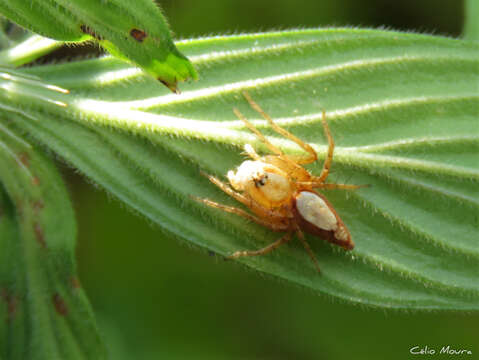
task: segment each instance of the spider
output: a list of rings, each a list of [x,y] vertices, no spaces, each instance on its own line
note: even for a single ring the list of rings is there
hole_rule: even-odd
[[[227,175],[230,186],[212,175],[202,174],[223,191],[250,209],[251,213],[240,208],[224,205],[208,199],[194,198],[209,206],[240,216],[277,232],[286,232],[280,239],[261,249],[249,251],[236,251],[227,259],[234,259],[245,256],[254,256],[267,254],[290,240],[295,233],[320,273],[320,268],[316,258],[304,236],[304,232],[320,237],[347,250],[354,249],[354,243],[346,226],[325,196],[313,189],[357,189],[366,185],[355,185],[326,183],[332,161],[334,149],[334,142],[327,123],[325,112],[322,112],[322,125],[328,141],[328,152],[319,176],[313,175],[302,166],[319,160],[316,151],[308,144],[275,123],[269,115],[252,99],[248,93],[244,92],[244,96],[252,108],[258,112],[269,124],[274,131],[297,144],[309,154],[305,156],[297,156],[287,155],[280,149],[271,143],[236,107],[232,110],[273,154],[262,156],[258,155],[250,144],[245,145],[245,153],[253,160],[246,160],[234,171],[230,170]]]

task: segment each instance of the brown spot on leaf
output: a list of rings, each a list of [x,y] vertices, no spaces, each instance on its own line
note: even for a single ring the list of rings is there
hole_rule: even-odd
[[[97,40],[99,41],[103,40],[103,37],[94,32],[91,28],[86,25],[82,24],[81,26],[80,24],[80,28],[82,32],[91,36]]]
[[[132,29],[130,32],[130,34],[135,40],[139,42],[143,42],[143,41],[147,36],[146,32],[143,31],[138,29]]]
[[[9,318],[12,319],[14,318],[16,313],[18,302],[18,298],[14,296],[11,296],[8,301],[8,310]]]
[[[24,152],[23,152],[18,155],[18,157],[19,161],[26,167],[28,168],[30,165],[30,157],[28,153]]]
[[[0,293],[0,297],[7,303],[7,307],[8,315],[7,321],[12,320],[14,317],[16,313],[18,303],[18,299],[16,296],[9,294],[5,288],[2,288]]]
[[[57,293],[55,293],[52,298],[55,309],[59,315],[64,316],[66,316],[68,313],[68,309],[63,298]]]
[[[37,242],[39,243],[42,248],[46,248],[46,244],[45,237],[43,229],[39,224],[35,222],[34,225],[34,231]]]
[[[38,186],[40,183],[40,181],[38,177],[36,176],[34,176],[31,181],[33,185]]]
[[[181,93],[177,86],[176,82],[174,83],[169,83],[159,78],[157,80],[161,82],[161,83],[167,87],[174,93],[179,94]]]
[[[81,286],[81,285],[77,277],[73,276],[72,276],[70,280],[71,282],[72,287],[75,289],[79,289]]]
[[[42,202],[44,201],[38,200],[33,203],[33,209],[35,213],[35,214],[39,215],[38,214],[44,207],[44,203]]]

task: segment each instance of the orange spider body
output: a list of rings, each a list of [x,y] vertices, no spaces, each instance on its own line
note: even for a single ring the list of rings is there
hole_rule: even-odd
[[[332,160],[334,144],[323,112],[323,127],[328,140],[328,154],[324,163],[320,176],[314,176],[301,165],[317,161],[317,154],[313,148],[273,122],[271,118],[252,100],[248,94],[243,93],[252,107],[262,115],[276,132],[295,142],[310,154],[306,157],[296,157],[284,154],[281,150],[268,141],[237,109],[233,109],[235,113],[258,138],[272,151],[274,155],[259,156],[250,144],[245,146],[245,152],[253,160],[246,160],[234,171],[229,171],[227,177],[231,186],[227,185],[216,178],[208,175],[209,179],[222,190],[249,208],[255,215],[251,214],[240,208],[226,206],[207,199],[197,199],[208,205],[243,217],[269,228],[274,231],[287,232],[284,236],[266,247],[256,251],[237,251],[229,258],[237,258],[243,256],[264,255],[291,239],[292,235],[296,233],[319,271],[319,266],[315,257],[304,237],[303,231],[322,238],[347,250],[354,249],[354,243],[347,228],[329,201],[321,194],[315,191],[314,188],[331,189],[358,189],[359,185],[350,185],[325,183]]]
[[[227,176],[232,187],[236,190],[241,191],[243,195],[260,206],[250,206],[251,210],[262,219],[267,218],[275,231],[294,231],[298,228],[336,244],[347,250],[353,249],[354,245],[349,232],[329,201],[322,195],[313,190],[312,184],[315,178],[306,169],[279,156],[269,155],[254,161],[246,161],[241,164],[236,173],[230,171]]]

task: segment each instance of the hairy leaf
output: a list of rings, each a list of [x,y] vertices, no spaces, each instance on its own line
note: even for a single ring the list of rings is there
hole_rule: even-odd
[[[90,306],[76,276],[74,253],[76,230],[73,211],[65,188],[57,171],[50,160],[38,153],[33,145],[20,138],[16,132],[8,126],[8,117],[2,117],[0,124],[0,196],[0,359],[36,359],[40,360],[81,359],[104,359],[105,354]]]
[[[118,198],[177,237],[223,256],[241,249],[258,249],[281,236],[231,215],[195,202],[190,196],[206,197],[230,205],[237,204],[200,175],[200,170],[220,177],[242,162],[242,146],[249,142],[262,152],[267,151],[233,114],[232,108],[237,107],[274,143],[289,153],[301,153],[297,146],[275,134],[249,106],[240,93],[245,90],[281,125],[311,144],[324,160],[327,147],[321,124],[321,113],[324,108],[336,145],[330,182],[372,185],[356,191],[324,191],[351,232],[357,248],[348,253],[312,236],[307,238],[319,260],[322,272],[319,276],[299,241],[286,244],[268,256],[242,258],[238,261],[254,269],[348,301],[390,308],[477,310],[479,306],[479,266],[477,185],[479,177],[477,157],[479,144],[477,128],[479,47],[476,43],[432,36],[373,30],[341,29],[322,29],[204,38],[177,43],[202,74],[202,82],[188,85],[182,95],[169,94],[155,82],[111,57],[53,66],[35,67],[21,71],[42,78],[42,83],[10,73],[0,92],[0,110],[15,118],[15,125],[29,133]],[[321,161],[308,168],[315,173],[320,173]],[[50,82],[71,91],[48,88]]]
[[[173,91],[177,91],[177,82],[186,80],[190,78],[197,79],[197,73],[187,58],[178,51],[171,37],[171,32],[164,16],[153,0],[137,0],[134,4],[126,0],[111,0],[107,1],[89,0],[16,0],[12,2],[0,1],[0,13],[24,27],[30,30],[53,39],[71,42],[96,41],[114,56],[128,61],[140,67],[155,78],[162,82]]]

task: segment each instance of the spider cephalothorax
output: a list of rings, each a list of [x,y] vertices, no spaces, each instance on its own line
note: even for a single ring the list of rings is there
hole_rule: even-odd
[[[237,251],[229,257],[232,258],[266,254],[291,239],[292,235],[296,232],[319,272],[319,264],[304,237],[303,231],[318,236],[347,250],[354,249],[354,243],[347,228],[329,201],[313,189],[356,189],[362,186],[341,184],[325,183],[328,176],[334,150],[334,143],[323,111],[322,123],[328,142],[328,152],[320,176],[313,175],[302,166],[317,161],[317,152],[309,145],[276,124],[251,98],[245,91],[244,95],[252,107],[266,119],[274,131],[293,141],[310,154],[305,157],[295,157],[286,154],[270,142],[235,108],[235,113],[258,138],[272,151],[273,155],[259,156],[250,144],[245,145],[245,152],[253,160],[246,160],[234,171],[230,170],[227,175],[231,187],[213,176],[207,175],[210,180],[222,190],[249,208],[254,215],[242,209],[223,205],[207,199],[197,199],[206,204],[241,216],[273,230],[287,233],[283,237],[262,249],[254,251]]]

